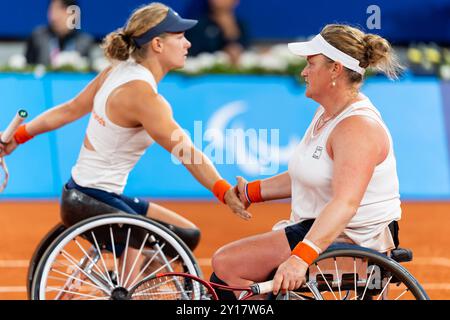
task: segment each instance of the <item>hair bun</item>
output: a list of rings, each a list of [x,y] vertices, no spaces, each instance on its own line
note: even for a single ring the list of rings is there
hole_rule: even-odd
[[[377,35],[373,34],[367,34],[364,36],[365,52],[365,56],[369,65],[373,67],[377,65],[381,62],[386,59],[390,52],[391,48],[388,42],[383,38]]]
[[[103,47],[105,54],[108,58],[116,60],[125,61],[130,57],[130,43],[126,40],[126,36],[121,31],[117,32],[117,31],[109,34],[104,40]],[[128,37],[129,41],[132,40]]]
[[[126,34],[122,32],[119,32],[119,34],[125,42],[129,45],[133,44],[132,43],[132,39],[131,36]]]
[[[322,29],[321,34],[330,44],[359,61],[362,68],[371,68],[379,71],[383,73],[391,79],[396,79],[402,67],[399,63],[394,51],[388,41],[380,36],[375,34],[367,34],[357,28],[348,25],[340,24],[329,24]],[[350,78],[351,82],[360,83],[363,79],[360,74],[354,71],[350,71]]]

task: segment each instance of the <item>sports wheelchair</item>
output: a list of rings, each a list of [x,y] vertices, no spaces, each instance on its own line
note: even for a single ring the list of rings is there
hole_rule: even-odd
[[[192,252],[199,240],[199,234],[192,234],[192,231],[147,218],[122,212],[75,189],[64,189],[61,204],[61,223],[57,225],[48,233],[37,247],[30,262],[27,278],[27,288],[28,298],[34,300],[49,299],[58,300],[62,299],[81,300],[89,299],[96,300],[121,299],[129,288],[141,278],[153,273],[181,271],[202,277],[201,270]]]
[[[41,242],[35,251],[29,266],[27,281],[28,296],[30,299],[117,300],[129,299],[128,290],[141,279],[158,273],[169,272],[181,272],[203,277],[200,268],[191,250],[197,243],[192,243],[193,238],[178,230],[172,226],[143,217],[123,213],[76,190],[63,190],[61,209],[62,223],[54,227]],[[356,245],[337,243],[330,246],[308,269],[306,284],[297,290],[269,298],[280,300],[346,300],[429,299],[425,291],[418,282],[400,263],[412,261],[412,253],[409,249],[396,248],[387,255]],[[132,248],[135,254],[130,254]]]

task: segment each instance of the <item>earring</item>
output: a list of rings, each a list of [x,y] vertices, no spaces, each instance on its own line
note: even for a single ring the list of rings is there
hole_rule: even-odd
[[[335,87],[336,86],[336,82],[334,79],[332,82],[332,86]]]

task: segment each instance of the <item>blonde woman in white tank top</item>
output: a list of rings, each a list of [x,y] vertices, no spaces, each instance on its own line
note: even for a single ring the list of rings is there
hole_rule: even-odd
[[[304,281],[306,270],[316,257],[335,241],[347,241],[382,252],[394,249],[394,242],[388,228],[390,223],[401,218],[398,180],[392,138],[379,113],[367,97],[359,92],[362,83],[365,67],[374,67],[394,78],[398,67],[393,57],[389,43],[379,36],[366,34],[359,30],[345,25],[327,25],[312,41],[288,45],[292,53],[307,57],[307,64],[301,74],[306,82],[306,95],[320,105],[308,129],[289,162],[289,170],[274,177],[249,183],[244,178],[238,177],[238,187],[242,203],[249,207],[250,203],[279,199],[291,198],[292,204],[291,219],[277,224],[271,232],[236,241],[219,249],[213,257],[214,280],[237,286],[244,286],[254,282],[264,281],[276,270],[273,292],[297,289]]]
[[[182,229],[186,229],[197,238],[192,240],[196,244],[199,238],[199,232],[194,224],[174,212],[153,203],[149,204],[146,200],[126,197],[122,193],[125,187],[129,173],[147,148],[155,141],[179,159],[196,179],[206,188],[210,190],[236,214],[244,219],[250,219],[249,215],[230,184],[223,180],[212,163],[192,142],[174,119],[170,105],[157,91],[157,85],[169,71],[184,66],[190,43],[184,36],[184,31],[194,26],[198,21],[183,19],[166,5],[154,3],[138,9],[134,12],[123,29],[111,33],[105,38],[103,46],[107,57],[114,63],[100,74],[74,99],[45,112],[22,127],[19,136],[6,146],[7,154],[11,153],[19,144],[37,135],[57,129],[90,113],[91,117],[77,163],[72,170],[72,177],[66,185],[67,188],[75,188],[126,213],[146,215],[152,218]],[[127,262],[134,262],[130,257]]]

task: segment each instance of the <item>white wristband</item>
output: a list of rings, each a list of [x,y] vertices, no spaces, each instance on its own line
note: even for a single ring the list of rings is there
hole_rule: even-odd
[[[246,183],[245,186],[244,190],[245,190],[244,192],[246,199],[249,204],[253,203],[252,202],[249,197],[248,194],[248,183]]]

